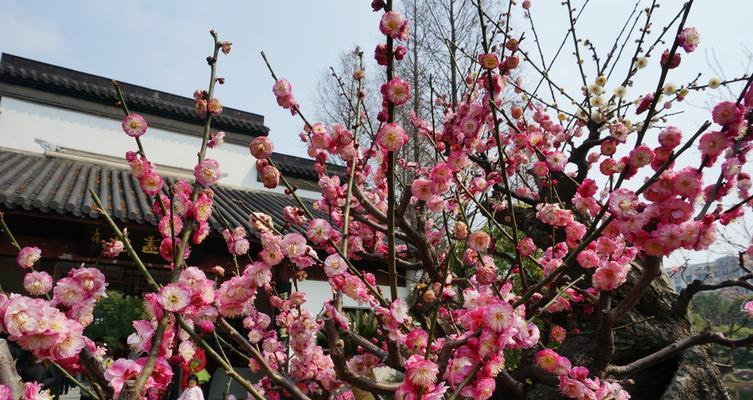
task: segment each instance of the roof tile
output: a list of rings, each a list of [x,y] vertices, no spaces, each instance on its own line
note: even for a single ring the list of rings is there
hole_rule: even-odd
[[[52,212],[96,219],[101,217],[94,209],[93,202],[88,192],[89,188],[93,189],[116,220],[125,223],[147,224],[156,225],[158,221],[153,213],[148,198],[141,190],[137,181],[126,168],[110,167],[82,161],[66,160],[48,156],[0,150],[0,170],[4,171],[0,176],[0,206],[9,209],[20,208],[48,213]],[[224,220],[232,226],[242,226],[249,229],[247,209],[270,215],[278,227],[284,224],[282,209],[286,206],[297,206],[294,199],[279,193],[236,189],[214,185],[215,201],[210,224],[215,231],[220,232],[225,229]],[[312,210],[318,217],[327,218],[322,212]],[[167,177],[166,187],[177,180]]]

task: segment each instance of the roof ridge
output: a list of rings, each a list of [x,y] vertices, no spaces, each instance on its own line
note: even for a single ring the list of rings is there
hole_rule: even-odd
[[[112,106],[117,99],[109,78],[18,56],[3,52],[0,61],[0,80],[45,91],[50,91],[45,85],[54,85],[57,91],[71,97],[84,99]],[[200,124],[204,122],[193,113],[193,98],[150,88],[130,83],[118,81],[124,89],[124,95],[132,104],[132,108],[142,111],[166,115],[194,124]],[[253,136],[266,136],[269,130],[264,124],[264,119],[262,115],[230,107],[223,107],[223,113],[214,118],[217,128],[234,129]]]

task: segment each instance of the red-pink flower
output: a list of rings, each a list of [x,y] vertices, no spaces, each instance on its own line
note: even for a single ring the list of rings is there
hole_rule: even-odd
[[[685,27],[678,35],[678,45],[683,48],[686,53],[690,53],[694,51],[697,47],[700,42],[700,35],[697,30],[693,27]]]
[[[674,148],[680,144],[682,137],[682,132],[677,128],[673,126],[669,126],[661,132],[658,136],[658,140],[661,146],[670,149]]]
[[[535,358],[537,365],[546,371],[558,375],[563,375],[568,373],[571,368],[571,364],[569,360],[550,349],[545,349],[536,353]]]
[[[218,99],[213,97],[214,98],[211,98],[207,104],[207,110],[211,115],[215,116],[219,115],[222,111],[223,107],[221,103]]]
[[[725,134],[721,132],[715,131],[704,134],[700,139],[698,146],[703,156],[708,158],[708,164],[714,163],[719,155],[729,147],[729,140]]]
[[[171,237],[164,237],[160,244],[159,252],[163,259],[167,261],[173,261],[173,243]],[[190,246],[186,246],[183,256],[185,260],[190,254]],[[177,246],[180,246],[182,239],[176,237]]]
[[[702,180],[700,174],[696,168],[687,167],[674,174],[671,180],[671,187],[673,192],[689,199],[693,199],[701,193],[702,189]]]
[[[468,247],[474,250],[479,251],[486,251],[490,244],[490,238],[489,234],[483,231],[476,231],[469,236],[467,241]]]
[[[285,235],[282,241],[281,246],[284,253],[289,258],[302,256],[307,250],[306,239],[301,234],[295,233],[290,233]]]
[[[399,325],[406,321],[410,318],[408,314],[408,306],[403,298],[397,298],[390,306],[390,315]]]
[[[408,20],[401,14],[395,11],[385,12],[380,21],[380,30],[383,34],[391,37],[394,39],[404,39],[408,33]]]
[[[584,383],[578,380],[571,378],[566,375],[559,375],[559,388],[560,392],[568,398],[575,399],[579,399],[596,398],[592,391],[588,389]],[[586,397],[586,393],[590,393],[588,397]]]
[[[105,379],[110,383],[115,393],[115,397],[118,397],[121,390],[126,380],[136,380],[143,369],[143,366],[139,365],[136,361],[127,359],[117,359],[105,370],[104,375]]]
[[[576,259],[580,265],[584,268],[589,269],[594,268],[598,266],[600,262],[600,260],[596,252],[589,249],[587,249],[580,252],[576,257]]]
[[[565,340],[567,333],[565,329],[561,326],[559,325],[555,325],[552,329],[550,333],[550,336],[551,340],[557,343],[561,343]]]
[[[407,102],[410,97],[410,84],[399,77],[395,77],[387,83],[382,84],[380,90],[383,97],[389,102],[397,106],[401,105]]]
[[[642,145],[635,148],[630,152],[629,157],[629,163],[632,167],[636,168],[640,168],[644,166],[648,165],[652,162],[654,158],[654,153],[648,146]]]
[[[676,68],[680,65],[681,61],[681,54],[675,52],[672,56],[670,61],[670,56],[669,49],[665,49],[660,58],[660,62],[661,66],[665,67],[669,61],[668,69],[672,69]]]
[[[43,385],[39,383],[35,382],[26,382],[25,385],[24,397],[23,400],[53,400],[54,396],[51,394],[49,389],[42,389]]]
[[[381,43],[376,46],[375,51],[374,57],[378,64],[383,66],[387,64],[386,53],[387,46],[386,43]]]
[[[499,64],[499,60],[496,54],[490,53],[487,53],[479,55],[479,62],[484,69],[491,70],[496,68]]]
[[[484,322],[484,326],[494,332],[501,332],[511,327],[514,321],[513,307],[505,301],[499,301],[487,307],[483,314]]]
[[[41,249],[34,247],[30,247],[26,246],[19,253],[16,259],[18,265],[24,268],[32,268],[35,263],[41,258]]]
[[[220,173],[219,164],[216,160],[210,159],[205,159],[195,166],[194,171],[194,175],[198,183],[203,186],[209,186],[217,182],[220,177]]]
[[[280,175],[279,170],[272,165],[268,164],[259,170],[260,178],[264,186],[269,189],[274,189],[279,185]]]
[[[213,200],[211,196],[212,191],[208,189],[204,192],[202,192],[192,206],[192,214],[194,219],[198,221],[207,221],[212,213]]]
[[[164,309],[171,312],[177,312],[181,311],[190,304],[190,293],[186,288],[179,284],[175,283],[171,283],[164,286],[160,291],[158,299],[160,305]]]
[[[277,79],[273,86],[273,92],[276,97],[286,97],[292,95],[292,86],[290,82],[284,79]]]
[[[429,201],[432,197],[434,195],[433,190],[434,184],[429,180],[425,178],[421,177],[413,181],[411,187],[412,195],[418,199],[424,201]]]
[[[487,377],[485,378],[479,379],[476,383],[473,395],[473,400],[485,400],[491,397],[496,387],[495,378]]]
[[[24,288],[30,295],[40,296],[46,294],[52,289],[53,283],[53,279],[47,272],[41,271],[33,271],[26,274],[23,282]]]
[[[555,172],[559,172],[563,171],[565,167],[568,162],[568,157],[564,153],[557,151],[553,151],[546,155],[546,164],[550,171]]]
[[[173,234],[177,237],[183,228],[183,222],[181,218],[177,215],[173,215],[171,225],[171,219],[168,215],[164,215],[160,220],[158,224],[158,230],[163,237],[169,237]]]
[[[739,106],[735,103],[730,101],[719,102],[713,109],[712,112],[713,121],[718,124],[724,126],[728,126],[737,123],[741,121],[745,110],[743,106]]]
[[[158,194],[161,190],[163,185],[163,179],[160,175],[155,172],[150,171],[143,174],[139,180],[141,188],[146,194],[150,196],[154,196]]]
[[[593,284],[595,288],[601,291],[612,291],[624,283],[626,280],[629,269],[614,261],[610,261],[607,265],[597,268],[597,269],[593,276]]]
[[[753,301],[749,301],[743,304],[743,310],[751,316],[753,316]]]
[[[453,232],[455,236],[458,240],[463,240],[467,237],[468,233],[467,223],[466,225],[463,221],[458,221],[454,224],[453,231]]]
[[[268,137],[260,136],[254,139],[249,145],[249,151],[255,158],[260,159],[266,159],[273,154],[274,150],[274,144]]]
[[[398,124],[393,122],[384,125],[379,131],[377,135],[377,142],[382,149],[389,151],[397,151],[408,142],[408,137],[402,127]]]
[[[327,242],[331,238],[332,234],[332,228],[329,223],[325,219],[317,218],[310,221],[308,225],[307,233],[307,237],[313,242],[318,244]]]
[[[650,106],[654,99],[654,93],[650,93],[645,95],[640,99],[638,106],[636,108],[635,113],[639,115],[640,114],[646,111]]]
[[[142,353],[143,352],[149,352],[151,348],[153,338],[155,331],[154,327],[150,321],[144,320],[137,320],[132,322],[135,332],[128,336],[127,343],[134,352]]]
[[[439,372],[438,367],[434,362],[425,359],[422,355],[415,354],[407,359],[405,363],[406,373],[406,381],[412,385],[418,387],[426,387],[434,383]]]
[[[633,217],[637,215],[640,204],[637,197],[633,191],[624,188],[620,188],[611,193],[609,200],[609,210],[616,219],[625,220]]]
[[[6,385],[2,384],[0,384],[0,400],[15,400],[13,397],[13,393],[10,387]]]
[[[246,232],[244,228],[239,226],[232,230],[226,229],[223,232],[223,236],[226,242],[228,250],[231,254],[238,256],[243,255],[247,253],[249,248],[249,243],[246,237]]]
[[[114,239],[111,240],[103,244],[103,257],[108,258],[116,258],[124,249],[124,245],[122,241]]]
[[[224,143],[225,132],[223,131],[218,131],[214,133],[213,133],[210,138],[207,144],[208,148],[214,148],[218,147],[222,144]]]
[[[522,257],[527,257],[533,254],[537,248],[535,244],[531,238],[523,238],[519,243],[517,247],[518,251]]]
[[[121,124],[123,131],[128,135],[132,137],[140,137],[146,132],[147,128],[147,123],[145,119],[139,114],[131,113],[124,117]]]

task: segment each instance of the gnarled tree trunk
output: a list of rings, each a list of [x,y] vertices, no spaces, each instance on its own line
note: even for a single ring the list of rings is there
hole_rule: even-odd
[[[678,296],[671,287],[666,275],[662,274],[660,278],[654,281],[633,310],[616,324],[614,332],[615,351],[612,360],[613,364],[624,365],[651,354],[691,334],[691,326],[687,315],[678,315],[674,308]],[[624,385],[634,399],[687,400],[730,399],[723,385],[721,375],[707,353],[706,346],[690,347],[675,357],[650,367],[630,377],[635,383]],[[597,341],[594,334],[570,335],[557,351],[571,359],[574,365],[589,365],[596,350],[595,345]],[[529,399],[562,399],[558,389],[539,384],[533,387],[529,394]],[[636,268],[630,273],[628,282],[615,293],[614,301],[619,303],[640,276],[640,271]]]
[[[0,384],[9,386],[13,393],[13,398],[18,399],[22,397],[24,393],[24,386],[18,373],[16,370],[16,366],[15,361],[12,356],[6,340],[0,338]]]

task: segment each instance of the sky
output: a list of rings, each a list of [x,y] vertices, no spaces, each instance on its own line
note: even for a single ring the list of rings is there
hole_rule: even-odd
[[[357,43],[372,49],[376,46],[379,16],[372,12],[368,2],[348,0],[309,1],[287,0],[261,1],[124,1],[74,0],[70,1],[0,0],[0,51],[188,97],[198,88],[206,89],[210,70],[205,60],[212,50],[211,28],[217,31],[221,39],[234,42],[230,55],[220,57],[218,75],[226,78],[226,83],[216,89],[216,96],[227,106],[263,115],[279,152],[305,156],[305,148],[298,138],[302,123],[277,105],[271,90],[273,81],[260,56],[260,51],[265,51],[277,74],[293,82],[296,99],[312,114],[316,83],[337,59],[339,53],[353,47]]]
[[[227,106],[263,115],[278,152],[306,156],[305,146],[297,139],[302,123],[277,106],[271,92],[272,80],[258,52],[264,50],[278,75],[292,82],[296,98],[309,118],[314,116],[317,83],[337,60],[340,53],[360,44],[369,58],[380,39],[378,29],[379,14],[371,11],[368,0],[333,0],[311,1],[296,0],[252,1],[126,1],[72,0],[66,1],[0,0],[0,51],[189,97],[196,88],[206,88],[209,70],[205,60],[211,51],[210,29],[217,30],[222,40],[233,41],[232,53],[219,59],[219,76],[226,77],[226,84],[218,88],[216,96]],[[668,81],[680,86],[702,71],[701,83],[718,74],[709,70],[707,54],[716,53],[728,78],[743,75],[748,60],[744,46],[753,51],[753,41],[740,33],[741,27],[748,27],[753,13],[753,2],[740,0],[696,0],[686,25],[698,27],[702,38],[700,47],[692,54],[683,56],[681,68],[672,71]],[[590,0],[576,28],[579,37],[591,39],[602,59],[636,3],[628,0]],[[557,50],[568,26],[567,9],[554,0],[533,0],[532,12],[545,58],[549,61]],[[672,122],[689,133],[709,117],[707,92],[693,95],[675,111],[683,111]],[[577,93],[581,85],[572,53],[572,44],[569,40],[550,76],[571,93]],[[628,90],[630,99],[653,90],[658,74],[658,55],[667,45],[662,45],[638,79],[648,81]],[[652,37],[675,15],[682,3],[678,0],[665,0],[657,11]],[[512,25],[518,32],[529,29],[528,20],[521,19],[519,7]],[[700,155],[694,147],[683,162],[696,163]],[[596,79],[593,64],[588,60],[584,66],[590,80]],[[529,69],[523,71],[524,80],[530,82],[538,77]],[[635,44],[631,40],[625,52],[632,54]],[[615,84],[610,82],[605,86],[610,94]],[[624,70],[617,69],[616,77],[624,77]],[[584,1],[574,0],[573,5],[580,8]],[[528,32],[526,41],[532,45],[532,36]],[[651,2],[642,0],[639,10]],[[710,255],[694,255],[696,261]]]

